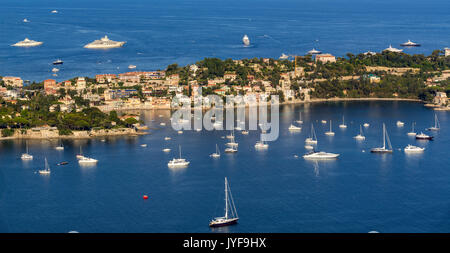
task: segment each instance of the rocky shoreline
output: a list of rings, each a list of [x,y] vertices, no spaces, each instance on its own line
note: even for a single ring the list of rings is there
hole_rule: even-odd
[[[85,131],[71,131],[74,133],[71,135],[59,135],[58,130],[52,129],[43,129],[39,130],[27,129],[25,133],[22,133],[22,130],[16,130],[12,136],[6,137],[0,137],[0,140],[21,139],[85,139],[101,137],[120,136],[132,136],[145,135],[149,133],[142,131],[137,131],[132,128],[118,128],[116,129],[105,129]]]

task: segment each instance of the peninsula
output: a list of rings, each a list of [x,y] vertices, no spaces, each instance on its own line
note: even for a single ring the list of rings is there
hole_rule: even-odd
[[[231,95],[256,96],[258,102],[269,100],[271,95],[278,95],[281,103],[302,103],[324,101],[374,99],[422,100],[426,105],[438,110],[449,110],[448,96],[450,91],[450,49],[434,50],[431,55],[414,55],[388,50],[378,53],[369,52],[356,55],[349,53],[344,57],[336,57],[330,54],[316,54],[303,56],[285,57],[281,59],[259,58],[235,60],[231,59],[206,58],[191,65],[181,66],[175,63],[168,66],[165,70],[118,73],[101,73],[93,77],[77,77],[60,82],[50,79],[39,82],[24,82],[20,77],[6,76],[0,78],[0,128],[3,137],[14,136],[18,137],[35,136],[32,132],[45,127],[49,130],[57,131],[59,136],[93,136],[124,133],[133,135],[140,126],[138,116],[120,118],[116,111],[151,109],[172,109],[170,101],[182,95],[189,96],[192,102],[202,88],[202,98],[212,93],[224,97]],[[122,131],[117,129],[133,129]]]

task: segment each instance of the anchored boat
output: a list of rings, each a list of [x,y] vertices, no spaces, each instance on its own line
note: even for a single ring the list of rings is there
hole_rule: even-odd
[[[372,148],[371,151],[373,153],[391,153],[393,152],[391,144],[385,126],[384,122],[383,124],[383,147]],[[386,147],[386,140],[387,138],[388,148],[386,148]]]
[[[225,178],[225,213],[223,217],[217,217],[212,220],[209,224],[210,227],[218,227],[231,225],[236,224],[239,219],[234,202],[228,182],[226,176]]]

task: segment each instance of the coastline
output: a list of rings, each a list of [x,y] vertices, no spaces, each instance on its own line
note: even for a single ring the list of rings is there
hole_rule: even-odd
[[[137,136],[150,134],[147,132],[141,131],[130,128],[120,128],[118,129],[101,130],[81,131],[73,131],[73,135],[59,135],[58,131],[50,130],[33,131],[28,128],[27,133],[24,134],[19,131],[16,131],[13,136],[5,137],[0,137],[0,141],[5,140],[11,140],[22,139],[29,140],[60,139],[92,139],[100,137],[123,136]]]

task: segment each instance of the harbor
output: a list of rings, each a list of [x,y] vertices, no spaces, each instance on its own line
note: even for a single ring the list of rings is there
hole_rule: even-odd
[[[181,135],[170,127],[170,110],[141,111],[143,122],[152,130],[150,135],[63,140],[64,151],[55,150],[59,142],[44,140],[4,140],[0,142],[0,176],[4,182],[0,192],[2,199],[0,232],[66,232],[74,230],[81,232],[123,232],[124,228],[137,232],[349,232],[367,233],[374,230],[382,232],[443,232],[448,223],[444,218],[448,201],[448,172],[445,168],[449,120],[446,112],[437,112],[440,130],[431,132],[425,129],[435,126],[434,111],[423,107],[421,103],[406,101],[336,101],[332,102],[280,106],[280,137],[266,149],[255,149],[254,145],[260,140],[261,131],[249,131],[247,136],[236,130],[233,135],[239,146],[237,153],[224,153],[230,131],[184,131]],[[236,225],[217,228],[207,226],[212,218],[224,216],[224,177],[228,178],[233,191],[234,203],[240,220]],[[310,137],[310,123],[314,123],[318,150],[339,154],[337,159],[312,160],[301,158],[310,151],[304,146],[304,139]],[[384,122],[394,151],[390,154],[371,154],[369,149],[382,146],[382,126]],[[412,122],[416,122],[414,129],[436,137],[433,142],[418,140],[408,134]],[[189,162],[187,167],[169,168],[167,164],[171,159],[180,157]],[[94,157],[98,162],[88,166],[79,164],[76,155]],[[364,121],[371,124],[363,130],[365,140],[359,141],[354,139]],[[45,156],[51,171],[50,175],[40,175],[36,170],[43,169]],[[324,135],[331,127],[327,124],[321,124],[322,120],[332,120],[334,136]],[[423,148],[421,152],[402,151],[409,144]],[[30,206],[20,215],[14,214],[21,202]],[[19,156],[26,151],[34,157],[29,161],[22,161]],[[302,126],[301,131],[288,131],[289,125],[294,123]],[[272,224],[258,222],[265,217],[277,217]],[[337,127],[342,121],[345,114],[346,129]],[[221,157],[214,158],[209,155],[218,149]],[[137,222],[137,217],[146,216],[146,222]],[[406,123],[404,127],[397,127],[398,120]],[[50,218],[57,213],[60,218],[56,220]],[[63,166],[56,166],[62,161],[68,162]],[[142,194],[148,195],[148,199],[142,200]],[[44,215],[33,216],[34,211]],[[437,219],[442,226],[435,226]],[[191,216],[189,220],[184,219],[185,215]],[[297,123],[300,116],[303,124]]]

